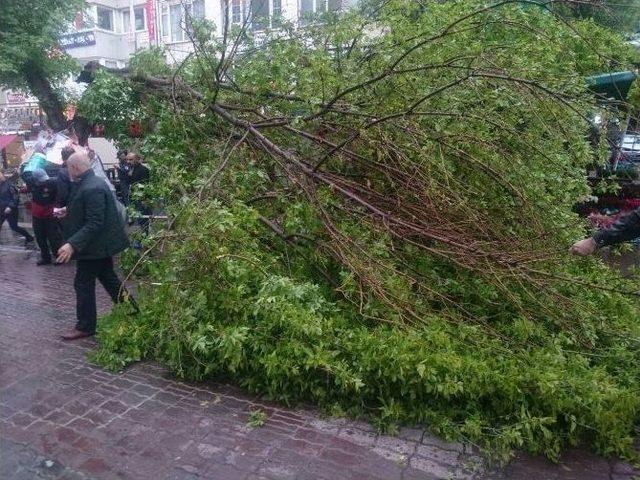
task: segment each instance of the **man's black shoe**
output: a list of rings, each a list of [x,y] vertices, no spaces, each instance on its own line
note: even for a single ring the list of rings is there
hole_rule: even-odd
[[[38,266],[50,265],[53,262],[50,260],[41,259],[37,261],[36,264]]]

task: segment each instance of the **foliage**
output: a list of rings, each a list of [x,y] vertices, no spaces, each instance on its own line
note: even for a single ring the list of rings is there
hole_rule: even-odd
[[[47,77],[53,80],[62,80],[77,66],[69,56],[57,50],[58,36],[63,33],[76,12],[82,9],[84,2],[76,0],[4,0],[0,14],[0,84],[20,88],[29,87],[24,74],[28,65],[36,63]]]
[[[78,105],[78,113],[82,116],[99,121],[105,128],[105,135],[113,137],[124,136],[130,123],[135,120],[142,120],[145,116],[141,104],[141,100],[132,87],[125,79],[109,74],[104,71],[98,71],[93,78],[92,87],[84,93]]]
[[[578,1],[566,2],[566,6],[561,10],[564,12],[579,18],[587,19],[592,19],[602,25],[624,32],[634,32],[640,30],[640,1],[636,0],[630,0],[622,2],[618,0],[589,0],[585,1]]]
[[[585,134],[594,100],[585,92],[584,76],[608,68],[613,60],[625,66],[622,40],[591,22],[565,23],[546,10],[503,4],[498,8],[476,1],[433,3],[428,12],[416,9],[415,1],[389,0],[373,19],[355,13],[301,29],[268,33],[265,40],[243,33],[241,53],[231,57],[234,42],[203,41],[194,55],[165,77],[138,74],[126,80],[106,76],[88,91],[86,111],[96,112],[93,119],[108,123],[110,110],[101,109],[101,89],[114,92],[123,81],[132,94],[113,98],[112,112],[142,108],[155,127],[140,146],[155,180],[146,193],[163,198],[171,219],[165,230],[147,239],[144,256],[127,259],[138,275],[142,313],[134,320],[117,309],[102,322],[95,360],[114,369],[146,356],[161,360],[182,376],[196,381],[217,375],[233,379],[248,389],[289,404],[312,400],[332,411],[370,418],[385,430],[399,423],[423,423],[444,436],[468,439],[504,459],[517,447],[556,458],[563,447],[585,441],[603,453],[632,455],[633,426],[638,416],[640,312],[629,283],[594,260],[569,258],[567,246],[584,234],[584,224],[572,211],[573,202],[589,193],[583,169],[594,160]],[[611,45],[596,53],[589,38],[607,38]],[[115,120],[113,135],[125,124]]]
[[[51,85],[58,86],[64,82],[70,74],[78,69],[77,63],[58,47],[58,38],[67,28],[76,13],[84,8],[84,0],[3,0],[0,12],[0,85],[13,88],[28,89],[39,98],[51,121],[62,116],[59,97],[55,90],[51,91]]]
[[[253,410],[250,414],[247,422],[247,426],[254,428],[261,427],[265,425],[268,418],[267,414],[261,410]]]

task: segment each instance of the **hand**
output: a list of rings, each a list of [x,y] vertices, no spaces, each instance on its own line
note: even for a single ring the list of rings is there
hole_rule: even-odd
[[[587,256],[593,254],[597,248],[597,244],[593,238],[589,237],[589,238],[574,243],[570,249],[570,252],[575,255],[583,256]]]
[[[65,207],[61,207],[63,208],[54,208],[53,211],[54,216],[59,219],[65,218],[67,214],[67,208]]]
[[[72,256],[74,252],[74,249],[72,245],[68,243],[67,243],[60,247],[58,251],[57,263],[68,263]]]
[[[8,215],[9,214],[10,214],[12,210],[11,209],[10,207],[6,207],[4,210],[4,213]]]

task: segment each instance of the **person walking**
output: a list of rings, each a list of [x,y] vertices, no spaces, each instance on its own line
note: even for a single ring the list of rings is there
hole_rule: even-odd
[[[52,258],[56,256],[58,250],[62,244],[62,236],[58,219],[54,215],[53,211],[56,199],[56,180],[49,178],[46,172],[40,168],[32,171],[31,185],[30,189],[32,196],[31,206],[33,231],[41,253],[41,258],[35,263],[39,266],[52,264]]]
[[[24,237],[26,244],[34,241],[34,237],[25,229],[18,225],[18,215],[19,197],[17,189],[4,175],[1,171],[0,174],[0,229],[6,220],[13,231]]]
[[[67,263],[73,258],[77,259],[74,286],[76,297],[76,306],[77,322],[74,330],[62,336],[63,340],[74,340],[96,334],[97,318],[95,287],[97,278],[116,304],[128,299],[137,311],[136,303],[128,294],[114,270],[113,256],[125,250],[129,244],[124,223],[117,210],[115,198],[104,180],[96,175],[91,168],[91,161],[86,153],[74,153],[67,161],[68,172],[75,184],[66,207],[61,210],[59,217],[65,217],[65,237],[68,241],[59,249],[57,261],[61,263]]]

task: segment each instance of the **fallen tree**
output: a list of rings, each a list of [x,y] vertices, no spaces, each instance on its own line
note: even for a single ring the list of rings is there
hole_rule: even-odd
[[[385,1],[372,18],[355,12],[300,29],[284,27],[257,40],[245,26],[225,30],[222,40],[213,40],[207,25],[196,23],[189,29],[195,52],[173,69],[158,61],[157,52],[139,54],[125,75],[99,73],[84,97],[81,113],[106,125],[111,136],[122,135],[134,121],[148,130],[137,146],[154,169],[154,183],[144,194],[163,198],[171,219],[166,228],[146,240],[143,256],[128,259],[141,286],[142,315],[133,322],[123,307],[102,321],[96,360],[115,369],[147,356],[157,358],[186,378],[230,377],[248,389],[288,403],[313,400],[335,413],[368,417],[386,429],[400,422],[421,423],[446,436],[464,438],[506,458],[514,447],[556,458],[562,447],[586,441],[603,453],[632,455],[632,433],[640,405],[637,394],[640,326],[634,286],[596,261],[569,258],[567,247],[584,234],[584,223],[571,211],[574,203],[589,192],[584,169],[595,157],[585,137],[593,100],[585,93],[583,76],[601,69],[624,66],[629,57],[617,36],[588,22],[569,23],[535,2],[448,2],[418,9],[413,1]]]

